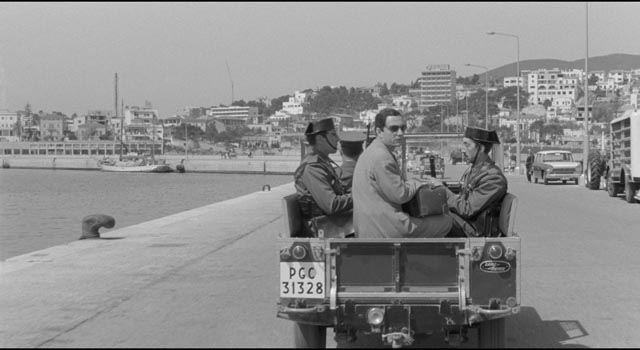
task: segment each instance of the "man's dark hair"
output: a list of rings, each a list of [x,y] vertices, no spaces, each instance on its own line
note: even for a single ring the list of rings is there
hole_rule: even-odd
[[[363,151],[361,144],[360,147],[346,146],[342,145],[342,151],[344,155],[350,158],[354,159],[358,157]]]
[[[385,126],[387,117],[390,116],[401,116],[400,112],[394,109],[390,108],[386,108],[382,110],[375,116],[375,128],[379,128],[379,129],[383,130]]]

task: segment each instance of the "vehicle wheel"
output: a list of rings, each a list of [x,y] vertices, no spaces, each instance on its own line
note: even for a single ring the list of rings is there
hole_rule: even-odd
[[[562,180],[562,183],[565,184],[567,183],[567,180]]]
[[[610,178],[609,176],[607,179],[607,187],[606,185],[607,191],[610,197],[616,197],[620,192],[620,185],[612,182]]]
[[[326,327],[311,325],[303,324],[294,322],[293,328],[294,336],[294,348],[326,348]]]
[[[636,201],[634,197],[634,195],[636,188],[632,182],[626,181],[625,186],[625,198],[628,203],[635,203]]]
[[[602,174],[602,161],[600,153],[597,151],[593,151],[595,152],[590,153],[588,158],[587,167],[585,186],[592,190],[598,190],[600,187],[600,181]]]
[[[500,318],[498,319],[490,320],[488,321],[480,322],[478,326],[478,342],[479,348],[506,348],[506,318]]]

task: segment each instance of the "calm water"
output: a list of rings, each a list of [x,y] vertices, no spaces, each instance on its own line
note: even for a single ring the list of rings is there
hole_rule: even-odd
[[[157,174],[113,173],[94,171],[24,169],[0,169],[0,260],[76,240],[81,236],[82,217],[93,214],[106,214],[115,218],[116,224],[113,229],[100,228],[102,233],[233,198],[262,190],[264,183],[273,187],[292,182],[293,175],[252,175],[197,173],[173,173]]]

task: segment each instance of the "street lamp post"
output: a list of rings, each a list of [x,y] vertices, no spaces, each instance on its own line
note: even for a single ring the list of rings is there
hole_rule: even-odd
[[[488,32],[487,35],[500,35],[512,37],[516,39],[517,47],[517,65],[516,72],[517,70],[516,81],[517,92],[516,95],[517,104],[516,125],[516,130],[517,152],[516,159],[517,157],[517,162],[515,170],[517,174],[520,174],[521,155],[520,132],[520,83],[519,55],[519,36],[511,34],[502,33],[496,32]]]
[[[488,129],[489,127],[489,122],[488,101],[488,90],[489,86],[488,81],[488,68],[484,66],[471,64],[468,63],[464,66],[469,66],[483,68],[485,69],[485,115],[486,123],[485,128]]]

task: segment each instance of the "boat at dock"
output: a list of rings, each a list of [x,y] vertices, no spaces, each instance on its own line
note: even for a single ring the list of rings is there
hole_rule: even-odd
[[[143,173],[155,172],[162,173],[175,171],[165,161],[157,160],[152,157],[139,156],[136,155],[132,156],[123,156],[120,160],[115,160],[107,158],[98,162],[98,165],[102,171],[117,172],[145,172]]]

